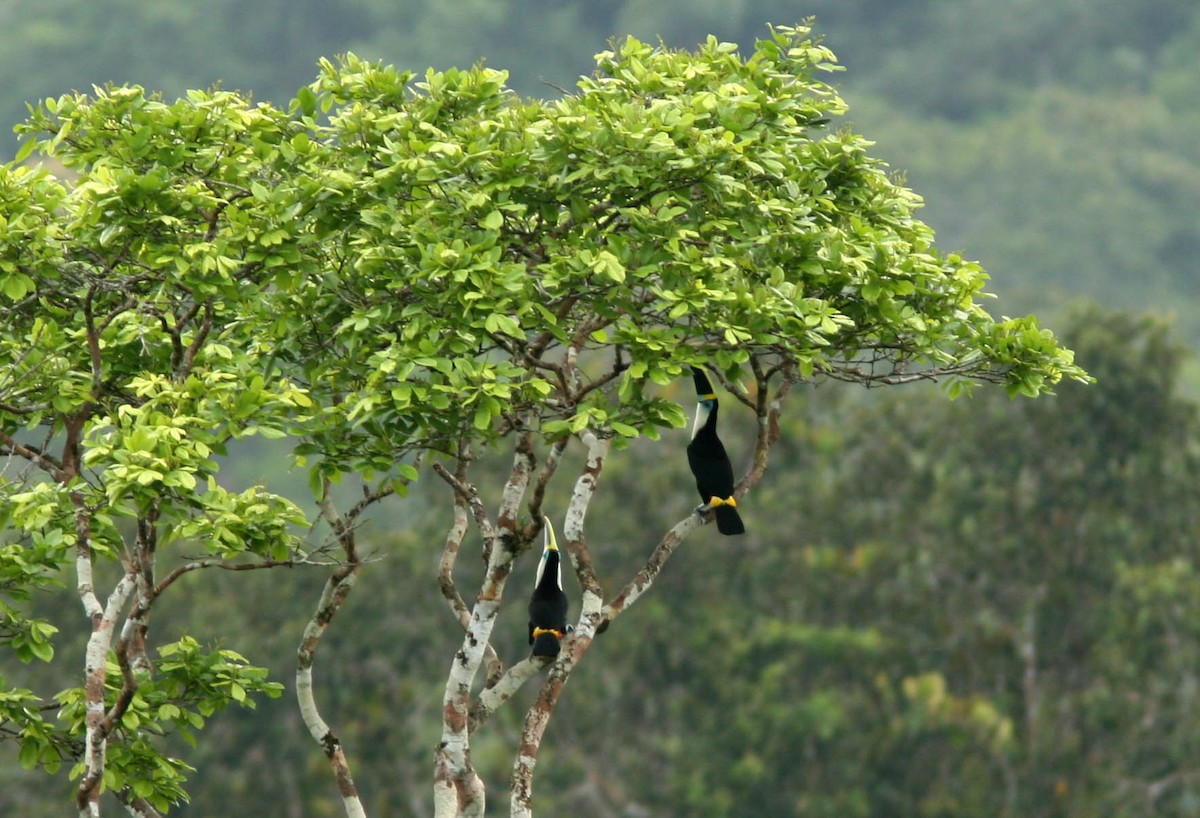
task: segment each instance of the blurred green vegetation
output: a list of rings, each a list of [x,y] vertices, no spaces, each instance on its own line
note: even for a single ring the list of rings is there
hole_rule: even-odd
[[[746,504],[749,536],[732,543],[707,530],[683,546],[645,602],[597,641],[556,712],[538,773],[538,813],[583,816],[1193,816],[1200,812],[1200,579],[1196,565],[1200,431],[1190,348],[1200,341],[1200,225],[1200,7],[1185,0],[1150,0],[1124,8],[1076,3],[787,0],[418,2],[173,2],[14,0],[0,5],[3,133],[22,116],[25,101],[109,81],[139,83],[172,96],[217,82],[283,103],[314,76],[316,58],[347,50],[418,70],[486,59],[526,95],[553,96],[587,70],[608,37],[629,33],[690,47],[709,33],[748,44],[771,22],[789,23],[811,14],[848,70],[839,78],[856,127],[929,203],[925,215],[943,246],[982,260],[1006,314],[1033,312],[1056,324],[1098,384],[1062,386],[1056,398],[1013,402],[987,389],[951,404],[933,389],[909,389],[879,397],[822,386],[796,399],[768,477]],[[432,581],[449,508],[444,487],[426,483],[364,531],[380,554],[322,650],[317,691],[345,744],[371,816],[427,816],[441,692],[458,631]],[[336,815],[340,807],[327,769],[286,696],[252,712],[217,715],[193,759],[191,814]],[[155,627],[238,650],[291,686],[296,642],[323,580],[298,571],[186,581]],[[589,518],[610,591],[637,566],[664,527],[694,503],[680,435],[615,454]],[[70,784],[22,771],[0,744],[0,814],[58,815]],[[529,689],[474,746],[475,759],[499,803]],[[286,458],[249,450],[239,466],[246,480],[287,486]],[[520,604],[503,612],[497,651],[512,659],[523,652]],[[39,614],[69,631],[81,617],[58,596],[38,595]],[[723,417],[734,458],[749,438],[736,408]],[[39,668],[3,667],[10,685]],[[0,156],[16,153],[12,136],[0,142]]]

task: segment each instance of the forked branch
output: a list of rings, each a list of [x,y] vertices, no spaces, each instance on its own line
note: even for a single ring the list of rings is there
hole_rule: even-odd
[[[331,766],[347,818],[365,818],[366,814],[358,794],[341,741],[320,715],[313,692],[313,666],[320,641],[334,617],[341,608],[356,582],[362,563],[357,549],[356,534],[358,518],[371,506],[394,493],[396,484],[387,483],[372,491],[366,491],[363,498],[345,514],[339,513],[333,502],[330,481],[326,478],[320,503],[321,514],[329,525],[342,552],[343,561],[328,577],[315,611],[305,628],[297,653],[296,685],[298,704],[302,718],[310,734],[321,748]]]
[[[531,433],[525,432],[518,440],[512,468],[503,490],[495,524],[486,514],[474,488],[442,468],[437,473],[455,489],[457,496],[471,509],[483,537],[487,566],[478,596],[472,610],[461,647],[456,653],[448,675],[443,700],[443,733],[435,754],[434,806],[436,818],[475,818],[485,813],[485,794],[483,785],[471,762],[469,735],[472,684],[487,651],[506,582],[516,557],[528,543],[518,525],[518,511],[530,482],[535,463]]]
[[[564,528],[564,537],[583,591],[580,617],[576,629],[564,642],[563,651],[554,662],[533,704],[527,712],[512,777],[511,814],[514,818],[532,818],[533,773],[544,734],[567,681],[595,638],[651,588],[660,571],[682,542],[706,521],[695,512],[675,523],[662,537],[641,569],[607,604],[603,604],[583,532],[583,524],[607,451],[607,442],[590,435],[584,435],[589,451],[588,462],[577,481]],[[779,438],[779,415],[783,402],[797,380],[790,370],[775,369],[768,372],[754,366],[757,392],[753,399],[757,422],[753,461],[736,487],[735,495],[740,499],[754,488],[766,472],[770,451]],[[773,396],[770,391],[772,376],[782,371],[783,377]]]

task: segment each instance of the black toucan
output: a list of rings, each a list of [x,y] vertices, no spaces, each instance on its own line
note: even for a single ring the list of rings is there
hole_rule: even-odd
[[[545,537],[544,548],[537,570],[535,587],[528,606],[529,620],[529,643],[533,645],[532,656],[556,657],[559,653],[561,640],[568,629],[566,621],[568,609],[568,600],[562,588],[560,554],[549,518],[545,518]]]
[[[719,532],[726,535],[742,535],[745,530],[733,496],[734,482],[732,464],[717,434],[717,426],[719,405],[715,393],[707,376],[700,368],[692,367],[693,376],[698,402],[691,440],[687,447],[689,465],[695,477],[699,493],[705,504],[713,507]]]

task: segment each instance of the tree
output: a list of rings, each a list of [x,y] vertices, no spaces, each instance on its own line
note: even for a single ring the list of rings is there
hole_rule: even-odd
[[[320,642],[367,562],[357,532],[365,514],[430,471],[446,484],[449,513],[438,584],[464,634],[447,675],[434,780],[436,815],[482,815],[485,795],[470,754],[472,737],[547,661],[502,659],[491,634],[514,563],[540,533],[543,514],[561,515],[564,544],[580,586],[577,622],[526,715],[513,769],[511,814],[530,815],[533,774],[544,732],[565,685],[595,639],[644,594],[682,541],[711,517],[690,512],[663,527],[640,569],[613,594],[599,583],[584,519],[612,449],[684,423],[684,413],[661,389],[701,365],[756,419],[751,461],[734,494],[741,499],[762,479],[787,397],[797,385],[831,379],[874,385],[945,379],[953,392],[981,380],[1034,396],[1065,377],[1087,379],[1066,350],[1031,318],[994,321],[978,303],[986,277],[977,265],[935,250],[931,231],[914,216],[919,198],[889,178],[860,135],[825,127],[845,106],[819,75],[835,68],[833,55],[803,28],[779,27],[745,56],[713,38],[693,54],[629,40],[598,57],[596,73],[559,102],[522,101],[504,87],[504,73],[480,67],[413,76],[354,58],[322,62],[320,77],[284,111],[224,91],[196,92],[170,104],[131,86],[48,100],[30,118],[23,155],[40,148],[75,175],[67,184],[42,171],[6,165],[0,183],[6,229],[0,251],[3,306],[0,451],[21,468],[3,477],[3,582],[18,595],[71,567],[88,622],[84,685],[52,697],[24,690],[7,692],[3,714],[27,764],[74,762],[80,814],[99,815],[102,788],[143,816],[183,800],[183,762],[165,755],[157,735],[197,729],[216,709],[280,690],[237,654],[182,640],[151,649],[150,616],[176,581],[205,571],[310,566],[329,575],[298,650],[296,686],[302,720],[329,760],[348,816],[365,814],[340,740],[318,711],[312,671]],[[293,439],[295,463],[308,469],[317,521],[292,501],[259,487],[235,493],[219,481],[226,453],[253,434]],[[50,629],[8,605],[4,641],[25,660],[53,658]],[[460,589],[458,556],[473,525],[486,564],[473,602]],[[499,489],[478,484],[479,460],[505,453],[512,462]],[[566,508],[549,508],[547,498],[582,445]]]

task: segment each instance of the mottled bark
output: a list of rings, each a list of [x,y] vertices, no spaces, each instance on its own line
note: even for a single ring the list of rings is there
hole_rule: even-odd
[[[85,591],[81,584],[80,595],[92,619],[92,631],[85,653],[85,736],[82,777],[76,791],[76,805],[80,815],[94,818],[100,815],[99,794],[103,774],[108,735],[121,714],[116,712],[114,719],[106,712],[105,693],[107,674],[107,656],[113,641],[115,625],[134,591],[135,577],[130,573],[125,574],[115,587],[102,609],[90,587],[90,558],[84,561],[88,566],[89,589]]]
[[[551,660],[545,657],[536,657],[530,656],[517,662],[504,672],[494,685],[484,688],[471,708],[469,716],[468,731],[473,733],[494,714],[497,709],[505,703],[528,681],[548,665]]]
[[[555,705],[574,667],[591,645],[600,616],[602,593],[594,572],[584,534],[584,526],[587,510],[593,497],[612,442],[587,431],[580,437],[588,448],[587,459],[577,479],[565,517],[563,530],[566,547],[582,589],[580,618],[574,632],[564,640],[564,649],[554,662],[534,704],[526,713],[520,742],[512,773],[510,807],[512,815],[531,816],[533,774],[542,739]]]
[[[602,597],[603,593],[595,574],[585,536],[585,523],[587,511],[594,495],[611,446],[611,438],[602,438],[586,430],[580,437],[588,450],[587,459],[577,479],[564,517],[563,532],[567,550],[583,592]]]
[[[105,604],[101,604],[95,589],[91,515],[80,492],[72,491],[70,496],[75,508],[76,560],[76,592],[92,627],[85,653],[85,735],[83,751],[83,774],[76,790],[76,806],[80,816],[87,818],[98,818],[101,809],[99,800],[107,743],[105,691],[107,678],[107,655],[113,641],[116,623],[135,588],[136,578],[132,573],[126,573],[113,589]],[[60,468],[55,476],[65,487],[79,476],[80,458],[79,443],[85,416],[81,413],[68,421]]]
[[[453,613],[465,631],[469,629],[471,620],[471,611],[458,590],[453,578],[453,570],[472,515],[478,520],[484,520],[483,527],[489,527],[482,503],[474,489],[464,483],[469,460],[461,457],[455,474],[451,474],[440,464],[435,464],[434,469],[454,490],[454,515],[452,524],[448,532],[439,564],[438,584]],[[484,660],[489,681],[494,682],[503,672],[502,663],[492,646],[488,643],[485,647]]]
[[[443,733],[435,753],[435,818],[471,818],[484,815],[486,796],[482,782],[474,769],[470,756],[469,719],[471,708],[471,686],[486,654],[506,582],[516,556],[528,543],[518,533],[518,511],[531,479],[534,462],[531,434],[526,433],[519,439],[513,466],[502,493],[496,523],[488,517],[475,488],[441,467],[438,472],[455,490],[460,502],[470,508],[482,535],[487,566],[480,592],[472,609],[462,644],[456,653],[449,672],[443,698]],[[447,574],[442,580],[452,587],[452,578]]]
[[[337,569],[327,580],[315,612],[305,629],[298,651],[296,686],[300,713],[309,733],[321,748],[329,762],[342,800],[345,813],[350,818],[365,818],[366,814],[361,804],[340,740],[320,716],[313,693],[312,669],[320,639],[352,588],[357,577],[358,563]]]
[[[510,813],[513,818],[530,818],[532,813],[533,777],[539,750],[553,711],[572,672],[591,645],[595,635],[593,622],[599,618],[600,598],[585,593],[579,626],[564,642],[563,650],[551,667],[534,703],[526,713],[512,774],[511,787]]]
[[[321,507],[321,511],[343,553],[344,562],[327,579],[313,616],[306,626],[297,653],[297,667],[296,684],[298,705],[305,726],[328,760],[342,801],[344,814],[350,818],[365,818],[366,814],[358,794],[341,741],[321,716],[313,693],[313,667],[320,641],[354,586],[362,565],[356,548],[355,528],[358,517],[372,504],[394,493],[394,488],[389,484],[367,494],[344,516],[336,510],[331,498],[330,485],[326,480]]]
[[[583,592],[580,618],[573,634],[564,641],[564,649],[551,667],[534,703],[527,712],[512,773],[510,814],[515,818],[532,818],[533,777],[541,744],[555,707],[570,676],[593,642],[594,638],[649,590],[662,568],[683,540],[706,522],[706,518],[694,513],[680,520],[662,537],[641,569],[607,604],[601,605],[602,592],[596,580],[584,534],[584,520],[608,451],[608,443],[588,432],[581,436],[589,451],[587,462],[577,479],[564,526],[564,538]],[[790,372],[779,369],[765,371],[756,359],[752,366],[758,391],[752,396],[740,389],[735,392],[740,401],[754,408],[757,421],[756,439],[751,465],[736,487],[734,496],[742,498],[757,485],[767,470],[770,451],[779,438],[779,416],[782,404],[796,380]],[[770,391],[770,380],[782,371],[784,377],[773,396]]]

